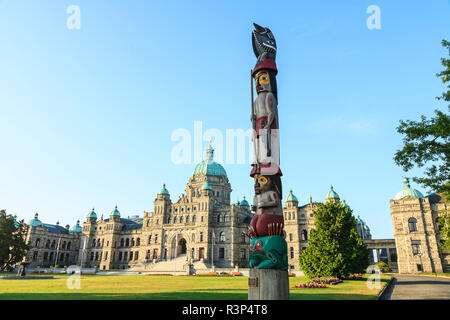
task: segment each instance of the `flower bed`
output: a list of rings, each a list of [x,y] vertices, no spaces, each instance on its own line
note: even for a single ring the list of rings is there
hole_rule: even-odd
[[[296,284],[295,283],[294,288],[327,288],[327,285],[336,285],[343,282],[343,281],[338,278],[333,278],[321,279],[315,278],[310,281],[306,283],[302,283]]]

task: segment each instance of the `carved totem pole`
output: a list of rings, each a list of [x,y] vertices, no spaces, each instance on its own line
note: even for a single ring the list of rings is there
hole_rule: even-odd
[[[249,228],[251,238],[250,259],[250,269],[269,269],[283,271],[287,280],[287,244],[285,239],[284,222],[282,207],[282,191],[280,161],[278,105],[277,98],[277,85],[276,81],[277,69],[275,61],[276,57],[276,44],[275,39],[270,29],[254,24],[255,28],[252,34],[252,45],[257,61],[254,68],[251,72],[252,94],[251,120],[253,129],[254,159],[250,176],[254,178],[254,186],[255,194],[252,209],[255,213]],[[249,299],[286,299],[286,294],[271,294],[259,293],[255,295],[251,286],[259,286],[254,284],[250,285],[251,282],[249,278]],[[257,97],[253,101],[253,82],[254,80]],[[278,286],[274,283],[273,288]],[[288,292],[288,287],[284,289]],[[264,280],[259,278],[260,282]]]

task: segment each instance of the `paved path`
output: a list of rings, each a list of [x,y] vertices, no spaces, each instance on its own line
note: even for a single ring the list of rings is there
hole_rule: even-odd
[[[393,283],[384,296],[384,300],[402,300],[425,299],[450,299],[450,278],[427,276],[405,275],[393,275],[395,278]]]

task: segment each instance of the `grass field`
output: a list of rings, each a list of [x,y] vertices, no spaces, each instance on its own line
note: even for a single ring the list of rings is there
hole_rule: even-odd
[[[5,299],[19,300],[17,299],[74,300],[135,299],[184,300],[247,300],[247,277],[221,277],[167,276],[148,275],[134,276],[120,276],[82,275],[81,280],[81,289],[69,289],[67,285],[68,275],[54,275],[59,279],[49,280],[0,280],[0,300]],[[297,289],[292,287],[297,283],[309,281],[304,277],[290,277],[290,299],[295,300],[370,300],[375,299],[380,290],[388,281],[391,277],[382,275],[380,289],[368,289],[365,280],[345,281],[339,285],[318,289]]]

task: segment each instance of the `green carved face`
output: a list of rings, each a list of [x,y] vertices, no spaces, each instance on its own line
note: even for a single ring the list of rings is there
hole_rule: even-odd
[[[287,244],[285,240],[282,236],[264,236],[266,237],[253,238],[250,245],[250,268],[267,269],[273,269],[286,270],[288,269],[287,256]]]

